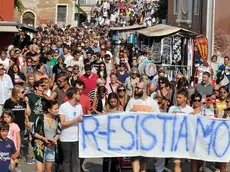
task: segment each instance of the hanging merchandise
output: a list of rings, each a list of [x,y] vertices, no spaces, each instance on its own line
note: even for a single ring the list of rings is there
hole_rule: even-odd
[[[171,47],[172,43],[172,38],[170,37],[164,37],[166,38],[162,38],[161,43],[161,49],[162,63],[165,64],[171,64],[172,62],[172,45]]]
[[[194,50],[194,42],[192,38],[191,38],[187,40],[187,60],[188,58],[187,63],[188,66],[192,66],[193,68],[193,64]],[[193,70],[192,68],[191,70]]]
[[[153,50],[153,56],[150,58],[152,59],[154,63],[161,63],[161,42],[154,42],[152,46]]]
[[[204,37],[199,37],[195,39],[197,46],[199,52],[201,56],[203,61],[207,61],[208,57],[208,39]]]
[[[155,64],[154,64],[152,60],[146,59],[144,60],[139,64],[138,69],[140,75],[144,75],[144,74],[150,77],[155,75],[157,72],[157,68]]]
[[[177,35],[176,35],[174,36],[173,37],[173,54],[172,63],[176,65],[176,64],[180,64],[178,63],[180,62],[182,57],[181,54],[181,45],[182,41],[181,36]]]

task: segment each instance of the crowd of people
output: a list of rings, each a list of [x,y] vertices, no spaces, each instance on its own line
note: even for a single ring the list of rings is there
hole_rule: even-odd
[[[102,0],[100,4],[99,0],[96,5],[92,8],[91,13],[91,15],[92,21],[99,25],[104,26],[128,26],[132,25],[137,24],[148,26],[152,26],[155,21],[154,14],[156,8],[156,2],[154,1],[146,2],[148,1],[136,1],[138,2],[132,1],[134,2],[126,1],[119,1],[111,2],[107,0],[103,1]]]
[[[1,116],[0,129],[0,170],[4,172],[17,169],[20,158],[25,158],[28,164],[35,164],[37,172],[45,171],[50,172],[55,161],[63,164],[65,172],[78,172],[83,171],[82,166],[84,159],[79,159],[78,138],[78,128],[80,123],[85,115],[97,115],[123,111],[144,112],[168,112],[172,114],[199,115],[211,118],[229,118],[230,100],[228,87],[217,84],[214,85],[209,81],[215,77],[212,72],[203,71],[201,82],[197,84],[195,88],[191,88],[187,78],[180,73],[177,74],[175,80],[168,81],[167,72],[161,67],[154,77],[149,77],[144,74],[139,74],[138,63],[133,66],[132,55],[125,44],[115,53],[112,46],[112,42],[108,32],[93,24],[87,27],[72,27],[58,28],[56,25],[38,28],[39,32],[33,35],[31,40],[24,31],[20,31],[13,44],[6,49],[0,51],[0,112]],[[146,171],[148,158],[142,157],[131,157],[133,172]],[[103,158],[103,172],[116,171],[117,158]],[[230,61],[229,57],[224,57],[224,64],[218,68],[229,77]],[[198,172],[204,162],[191,159],[191,166],[192,172]],[[157,172],[163,172],[165,165],[165,158],[158,158],[155,168]],[[174,159],[174,172],[181,172],[181,159]],[[226,163],[217,163],[217,167],[222,172],[226,172]],[[25,147],[25,135],[28,139],[28,145]],[[60,157],[62,153],[62,162]]]

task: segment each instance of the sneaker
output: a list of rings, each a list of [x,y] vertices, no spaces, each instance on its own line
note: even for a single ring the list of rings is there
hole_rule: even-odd
[[[34,163],[33,159],[29,158],[27,158],[26,161],[26,163],[31,165],[32,164]]]

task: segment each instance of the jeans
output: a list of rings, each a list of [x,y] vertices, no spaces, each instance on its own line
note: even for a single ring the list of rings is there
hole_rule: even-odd
[[[62,149],[63,153],[63,166],[65,170],[65,172],[80,172],[80,163],[79,154],[78,141],[76,142],[61,142]]]
[[[24,138],[25,130],[21,130],[20,132],[21,144],[20,154],[23,156],[25,156],[25,147]],[[26,150],[26,152],[27,152],[27,151]]]
[[[163,172],[164,171],[165,163],[165,158],[157,158],[157,160],[155,166],[155,171],[158,172]]]

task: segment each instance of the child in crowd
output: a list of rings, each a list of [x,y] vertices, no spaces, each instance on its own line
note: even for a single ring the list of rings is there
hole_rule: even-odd
[[[15,161],[18,156],[19,156],[19,152],[17,151],[16,150],[15,146],[13,141],[7,137],[9,132],[10,128],[9,124],[5,121],[0,121],[0,156],[0,166],[1,172],[8,172],[10,163],[10,160]]]
[[[18,154],[19,154],[21,145],[20,129],[19,126],[15,123],[14,122],[15,116],[13,114],[11,110],[5,110],[2,115],[1,117],[3,120],[3,121],[7,122],[7,123],[9,126],[9,131],[7,137],[12,140],[16,149],[17,153]],[[18,165],[18,160],[15,160],[15,162],[12,158],[11,160],[11,164],[10,162],[11,166],[11,170],[15,170],[15,167],[17,163]]]

